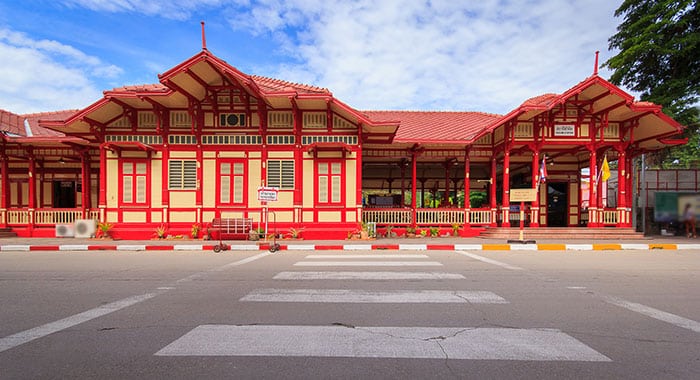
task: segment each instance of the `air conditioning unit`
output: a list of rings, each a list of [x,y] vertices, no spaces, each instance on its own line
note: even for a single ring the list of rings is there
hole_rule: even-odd
[[[75,238],[90,238],[95,236],[96,230],[96,221],[93,219],[77,219],[74,224]]]
[[[220,117],[220,126],[225,127],[242,127],[246,126],[246,117],[245,113],[223,113],[219,115]]]
[[[58,237],[74,237],[74,226],[70,224],[58,224],[56,225],[55,226],[55,236]]]

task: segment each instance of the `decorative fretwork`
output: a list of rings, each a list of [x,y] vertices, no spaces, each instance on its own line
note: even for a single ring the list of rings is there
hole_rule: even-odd
[[[191,116],[190,116],[187,111],[170,111],[170,128],[191,128],[192,124]]]
[[[336,129],[354,129],[358,128],[356,126],[345,119],[336,115],[334,115],[333,122],[333,128]]]
[[[202,137],[202,143],[209,145],[258,145],[262,144],[262,139],[260,135],[206,135]]]
[[[127,129],[131,128],[131,124],[129,118],[125,116],[116,120],[108,125],[108,127],[113,128],[127,128]]]
[[[153,112],[149,111],[140,111],[138,114],[138,127],[145,129],[155,129],[157,124],[157,120],[156,116]]]
[[[268,114],[268,128],[293,128],[293,115],[291,111],[269,111]]]
[[[320,128],[327,128],[327,114],[324,112],[305,112],[303,115],[303,128],[317,129]]]
[[[197,140],[196,136],[190,135],[169,135],[168,138],[169,144],[182,145],[195,145],[197,144]]]
[[[288,145],[295,144],[296,140],[294,135],[267,135],[266,140],[267,144],[272,145]]]
[[[163,141],[161,136],[157,135],[105,135],[105,142],[139,142],[143,144],[150,145],[162,145]]]
[[[302,136],[302,145],[309,145],[315,143],[344,143],[350,145],[356,145],[358,141],[357,136],[343,135],[310,135],[306,136]]]

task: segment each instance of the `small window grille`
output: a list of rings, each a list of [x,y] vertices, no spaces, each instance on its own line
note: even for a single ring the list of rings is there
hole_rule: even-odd
[[[267,160],[267,185],[271,187],[276,187],[280,189],[294,189],[294,160]]]
[[[197,162],[194,160],[169,160],[169,189],[196,189],[197,185]]]

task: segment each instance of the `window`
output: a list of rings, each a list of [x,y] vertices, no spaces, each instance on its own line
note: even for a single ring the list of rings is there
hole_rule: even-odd
[[[294,160],[267,160],[267,186],[274,187],[281,189],[294,189]]]
[[[340,204],[342,201],[342,191],[341,191],[343,183],[342,166],[342,162],[318,162],[317,167],[318,189],[317,199],[319,204]]]
[[[147,166],[146,162],[130,161],[124,161],[121,163],[122,193],[122,198],[121,200],[123,205],[145,205],[147,202],[147,196],[148,192],[147,185]]]
[[[179,190],[180,189],[197,189],[197,162],[194,160],[169,160],[169,189]]]
[[[218,187],[219,203],[223,205],[241,205],[245,204],[245,190],[245,162],[236,160],[234,161],[223,161],[219,162],[219,168],[218,172],[219,182]]]

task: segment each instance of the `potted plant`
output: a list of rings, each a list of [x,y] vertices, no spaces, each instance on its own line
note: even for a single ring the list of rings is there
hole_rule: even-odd
[[[199,237],[199,232],[201,227],[199,223],[196,223],[192,225],[190,234],[191,238],[196,239]]]
[[[461,227],[458,223],[454,223],[450,226],[452,227],[452,235],[455,236],[459,236],[459,231],[461,228]]]
[[[411,238],[416,236],[416,231],[415,227],[410,226],[406,228],[406,237],[407,237]]]
[[[437,227],[430,227],[429,230],[430,236],[433,237],[438,237],[439,235],[439,228]]]
[[[106,222],[98,222],[97,226],[96,237],[100,238],[105,239],[111,238],[111,229],[113,228],[113,224]]]
[[[167,227],[166,229],[165,225],[161,224],[160,226],[155,229],[154,236],[155,237],[158,239],[163,239],[165,238],[167,233]]]
[[[301,232],[302,232],[304,228],[303,227],[301,228],[290,228],[289,235],[292,239],[301,239]]]
[[[397,235],[393,230],[394,227],[392,225],[388,225],[387,227],[386,225],[386,237],[389,238],[395,238]]]

